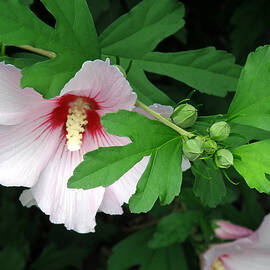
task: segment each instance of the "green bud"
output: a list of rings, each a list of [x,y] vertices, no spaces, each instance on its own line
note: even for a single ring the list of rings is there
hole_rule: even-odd
[[[215,155],[215,161],[217,166],[221,168],[228,168],[233,165],[233,156],[231,152],[229,150],[225,149],[221,149],[217,151]]]
[[[230,128],[229,123],[228,125],[225,121],[221,121],[213,124],[210,128],[210,137],[215,140],[218,141],[222,141],[228,138],[228,137],[230,133]]]
[[[203,144],[203,147],[204,151],[208,153],[209,154],[213,154],[217,149],[217,144],[214,140],[210,139],[206,140]]]
[[[183,143],[183,152],[186,157],[191,161],[193,161],[197,159],[203,152],[203,146],[202,148],[203,142],[197,139],[189,139]]]
[[[127,77],[125,70],[122,66],[118,65],[113,65],[116,66],[118,68],[125,78]]]
[[[191,127],[196,121],[197,119],[197,109],[193,106],[189,104],[185,103],[187,104],[182,104],[175,108],[174,112],[172,113],[171,117],[174,123],[180,127],[183,128]]]

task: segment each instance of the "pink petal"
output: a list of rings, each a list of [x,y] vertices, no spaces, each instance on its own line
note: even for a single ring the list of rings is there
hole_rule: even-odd
[[[255,247],[259,247],[260,248],[264,247],[265,248],[269,248],[270,250],[270,214],[269,214],[265,216],[263,221],[260,226],[254,234],[253,239],[256,235],[257,240],[255,244]]]
[[[247,237],[242,238],[228,243],[212,245],[202,256],[202,270],[210,270],[212,264],[217,258],[221,258],[221,260],[225,266],[225,270],[231,270],[254,269],[263,270],[269,268],[270,246],[270,238],[269,234],[270,226],[270,213],[264,219],[262,223],[258,229],[253,233]],[[246,267],[247,264],[253,267]],[[268,268],[264,268],[266,264]],[[254,266],[253,266],[253,262],[255,262]]]
[[[254,249],[250,248],[252,249],[242,250],[242,252],[241,252],[231,256],[226,256],[222,259],[223,265],[224,263],[225,270],[245,270],[249,269],[254,270],[269,270],[270,266],[270,250],[268,249]]]
[[[77,189],[67,189],[67,181],[73,173],[74,168],[82,161],[82,155],[81,151],[70,152],[66,148],[64,139],[60,144],[56,153],[42,173],[38,182],[30,190],[32,194],[23,193],[20,198],[23,205],[30,206],[35,198],[36,203],[41,210],[50,216],[50,222],[58,224],[63,223],[67,229],[76,231],[82,233],[93,232],[96,224],[95,217],[103,198],[104,188],[102,187],[87,190]]]
[[[174,109],[170,106],[157,104],[152,104],[154,105],[150,105],[149,108],[158,113],[162,116],[166,118],[169,118],[171,114],[172,114]],[[141,108],[139,107],[137,107],[133,110],[136,111],[138,113],[142,114],[149,118],[153,120],[155,120],[157,119],[150,114]]]
[[[127,172],[117,181],[110,186],[106,187],[104,197],[101,205],[100,206],[100,211],[109,214],[122,214],[122,207],[123,203],[128,203],[131,196],[135,193],[137,184],[147,165],[149,160],[149,156],[146,156],[131,169]]]
[[[48,121],[47,120],[49,114],[55,106],[53,102],[44,102],[31,110],[31,113],[28,114],[28,119],[20,124],[13,126],[7,126],[1,127],[0,138],[0,184],[7,186],[23,186],[30,187],[37,181],[41,172],[46,166],[50,158],[56,149],[61,132],[60,128],[52,130]]]
[[[136,94],[132,90],[128,82],[118,68],[110,65],[109,61],[104,62],[100,60],[93,61],[87,61],[83,64],[81,69],[76,73],[75,77],[70,80],[65,86],[61,92],[61,96],[67,93],[71,94],[87,96],[94,99],[99,104],[101,111],[111,112],[115,112],[121,109],[131,110],[135,104],[136,98]]]
[[[218,238],[227,240],[230,239],[232,240],[248,236],[252,234],[253,232],[253,231],[247,228],[230,223],[231,222],[224,221],[220,220],[222,221],[217,221],[216,223],[219,227],[215,229],[215,233]]]
[[[35,105],[42,102],[42,98],[40,94],[29,88],[21,89],[20,84],[21,75],[21,71],[15,67],[11,65],[5,65],[4,62],[0,62],[0,98],[1,102],[0,107],[0,124],[9,125],[17,124],[21,122],[25,119],[31,110],[31,106]]]

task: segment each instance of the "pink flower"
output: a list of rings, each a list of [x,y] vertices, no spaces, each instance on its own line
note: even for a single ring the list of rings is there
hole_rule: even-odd
[[[264,219],[262,223],[259,228],[248,236],[228,243],[212,245],[202,256],[202,270],[245,270],[249,269],[256,270],[270,270],[270,215],[269,213]]]
[[[252,234],[253,232],[253,231],[247,228],[233,224],[227,221],[220,220],[215,222],[217,226],[219,227],[214,230],[215,232],[216,237],[226,240],[232,240],[244,237],[246,237]]]
[[[51,223],[63,223],[67,228],[82,233],[93,231],[96,224],[95,217],[98,210],[110,214],[122,214],[121,205],[129,200],[130,196],[135,192],[136,185],[148,162],[148,157],[144,158],[116,182],[108,187],[98,187],[90,190],[74,189],[67,189],[67,182],[74,169],[83,159],[83,154],[96,149],[101,146],[109,146],[124,145],[130,143],[129,138],[114,136],[105,132],[100,122],[100,117],[109,112],[115,112],[120,109],[132,110],[136,100],[136,95],[132,90],[129,84],[117,67],[111,66],[108,61],[95,60],[85,62],[74,78],[69,81],[61,91],[60,96],[47,100],[43,99],[41,95],[29,88],[21,89],[20,84],[21,74],[20,70],[11,65],[0,64],[0,96],[1,100],[0,113],[0,184],[7,186],[23,186],[32,188],[23,192],[20,198],[23,205],[28,206],[36,205],[49,216]]]
[[[156,103],[154,104],[149,106],[149,108],[158,113],[165,118],[169,118],[173,112],[174,111],[173,107],[170,106],[157,104]],[[181,168],[182,166],[182,171],[184,171],[188,170],[191,166],[191,165],[188,159],[186,159],[183,155],[182,160]],[[136,106],[135,111],[144,115],[149,118],[154,120],[155,118],[151,115],[139,107],[137,107]]]

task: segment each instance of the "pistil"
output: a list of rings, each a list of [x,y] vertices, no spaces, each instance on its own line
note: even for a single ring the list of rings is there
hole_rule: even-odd
[[[66,124],[66,128],[67,134],[66,133],[67,142],[67,146],[68,150],[72,151],[76,151],[80,149],[81,147],[83,135],[84,131],[85,133],[85,128],[88,123],[89,122],[85,119],[87,118],[86,109],[90,109],[90,105],[84,102],[82,98],[78,98],[77,100],[69,104],[70,106],[68,113]]]

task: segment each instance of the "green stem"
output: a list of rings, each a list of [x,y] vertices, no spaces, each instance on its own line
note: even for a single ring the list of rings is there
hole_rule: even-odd
[[[179,127],[168,120],[162,116],[158,113],[149,108],[149,107],[138,100],[136,102],[136,105],[143,109],[143,110],[147,112],[153,116],[158,120],[164,124],[168,126],[176,131],[183,136],[192,137],[196,136],[194,134],[187,131]]]
[[[57,56],[56,55],[54,52],[45,50],[38,48],[33,47],[29,45],[23,45],[19,46],[16,46],[16,47],[29,51],[45,56],[49,58],[53,58]]]

